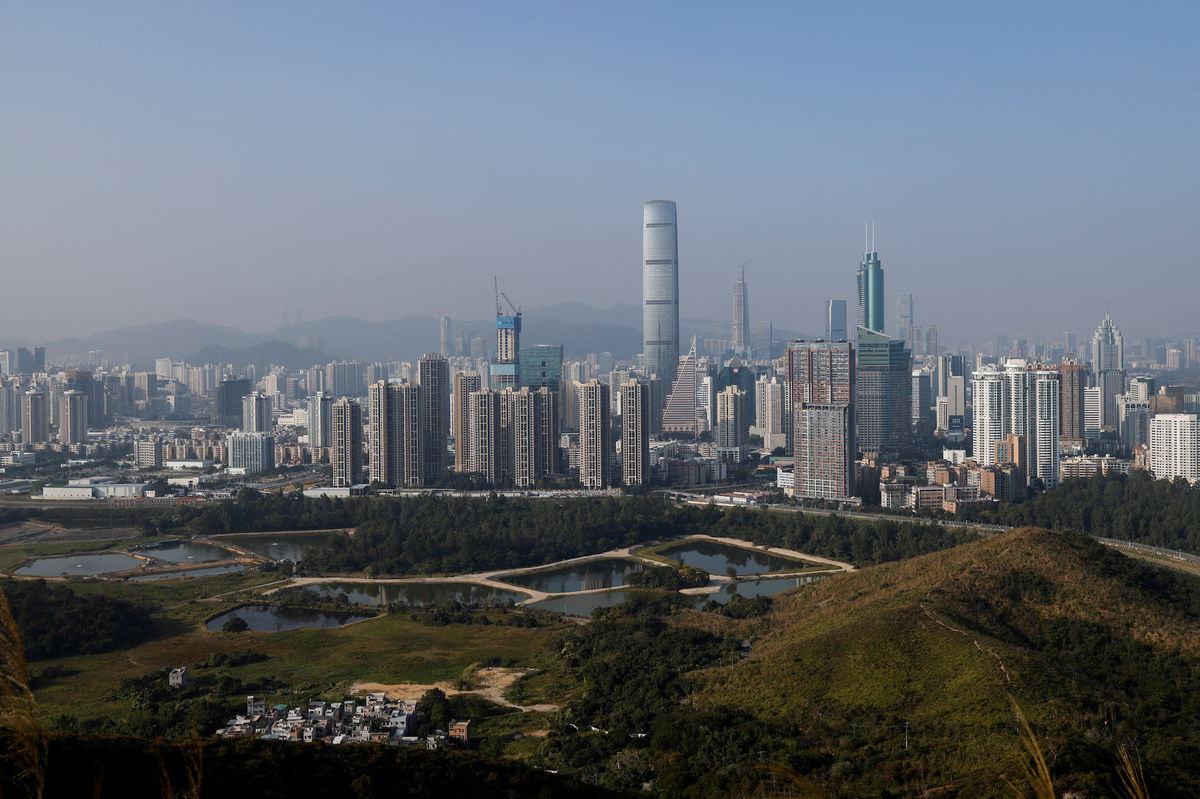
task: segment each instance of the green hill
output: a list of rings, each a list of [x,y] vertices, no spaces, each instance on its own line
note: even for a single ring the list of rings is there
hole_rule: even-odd
[[[791,766],[845,795],[907,796],[937,789],[938,796],[1012,795],[1004,779],[1020,780],[1019,727],[1009,696],[1017,701],[1041,739],[1060,791],[1070,789],[1088,797],[1113,795],[1118,748],[1125,745],[1141,758],[1154,796],[1200,796],[1200,734],[1195,721],[1200,710],[1200,591],[1195,581],[1136,563],[1081,536],[1027,528],[948,550],[831,579],[779,598],[748,658],[734,665],[692,674],[702,686],[694,702],[701,709],[737,706],[765,722],[793,724]]]

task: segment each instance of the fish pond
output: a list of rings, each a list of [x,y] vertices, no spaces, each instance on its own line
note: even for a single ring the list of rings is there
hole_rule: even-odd
[[[768,553],[717,542],[692,539],[658,551],[660,555],[717,575],[729,574],[731,569],[736,576],[788,571],[798,571],[812,566],[812,564]]]
[[[709,594],[697,595],[697,607],[702,607],[709,599],[714,600],[721,604],[725,604],[737,595],[747,598],[752,598],[760,596],[768,596],[816,582],[828,576],[824,574],[814,574],[792,577],[751,580],[723,585],[719,591]]]
[[[532,608],[578,616],[590,616],[594,609],[615,606],[631,599],[640,592],[630,589],[616,589],[605,591],[599,591],[592,593],[568,595],[544,600],[527,604]]]
[[[235,557],[235,553],[224,548],[205,543],[179,540],[157,545],[139,548],[137,552],[159,560],[175,563],[202,562],[225,560]]]
[[[318,611],[268,606],[246,605],[219,615],[208,621],[206,625],[208,630],[221,631],[226,622],[236,616],[247,623],[248,629],[254,631],[279,632],[302,628],[334,628],[373,617],[369,615]]]
[[[351,604],[380,605],[399,603],[417,606],[439,605],[453,600],[471,606],[501,605],[509,601],[520,602],[529,598],[528,594],[464,582],[421,582],[399,583],[343,581],[313,583],[296,587],[314,591],[324,599],[334,599],[343,594]]]
[[[14,574],[25,576],[56,577],[65,573],[69,576],[95,576],[138,568],[146,562],[128,555],[114,553],[75,555],[39,558],[15,570]]]
[[[635,561],[620,559],[598,559],[547,570],[508,576],[498,576],[497,580],[551,594],[566,593],[624,586],[629,574],[642,571],[646,566]]]
[[[334,536],[346,534],[337,532],[309,533],[228,534],[213,537],[216,540],[223,541],[275,560],[301,561],[306,550],[310,548],[321,546]]]
[[[130,577],[129,581],[148,581],[203,577],[241,571],[247,568],[244,564],[232,564],[228,565],[181,571],[152,573]]]

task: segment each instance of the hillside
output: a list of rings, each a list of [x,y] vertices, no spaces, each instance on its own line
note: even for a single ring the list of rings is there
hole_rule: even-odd
[[[695,702],[702,709],[735,706],[760,718],[796,723],[807,749],[822,752],[809,773],[847,796],[891,784],[902,796],[943,785],[943,795],[975,796],[1010,795],[1001,778],[1020,775],[1017,726],[1009,695],[1017,701],[1042,739],[1060,790],[1072,788],[1090,796],[1108,795],[1119,744],[1135,741],[1155,797],[1200,794],[1195,723],[1200,700],[1200,587],[1193,581],[1140,565],[1079,535],[1024,529],[944,551],[837,577],[778,598],[750,657],[738,664],[693,674],[702,687]]]

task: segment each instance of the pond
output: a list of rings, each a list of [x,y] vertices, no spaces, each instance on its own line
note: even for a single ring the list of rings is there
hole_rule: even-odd
[[[465,605],[499,605],[509,601],[520,602],[529,598],[528,594],[464,582],[394,583],[370,582],[314,582],[300,587],[313,590],[325,598],[334,598],[344,593],[352,604],[383,605],[396,602],[414,605],[436,605],[451,601],[457,601]]]
[[[210,620],[206,626],[208,630],[220,631],[226,622],[235,616],[244,620],[249,626],[250,631],[285,631],[305,627],[331,628],[339,627],[352,622],[373,618],[372,616],[275,607],[271,606],[244,606],[222,614]]]
[[[273,560],[286,560],[297,562],[302,560],[305,549],[322,545],[332,537],[343,533],[303,533],[225,534],[214,538],[265,556]]]
[[[566,593],[604,588],[611,588],[625,585],[627,576],[632,573],[642,571],[646,566],[635,561],[619,559],[599,559],[539,572],[497,577],[497,580],[548,593]]]
[[[615,606],[632,598],[639,592],[629,589],[617,589],[586,594],[577,594],[553,598],[528,604],[528,607],[578,616],[590,616],[595,608]]]
[[[27,576],[56,577],[64,573],[75,576],[93,576],[138,568],[144,564],[142,560],[123,554],[110,553],[106,554],[74,555],[40,558],[14,571],[14,574]]]
[[[775,578],[747,581],[724,585],[718,592],[698,596],[696,606],[701,607],[711,599],[723,604],[731,600],[735,594],[748,598],[771,595],[816,582],[828,576],[824,574],[813,574],[795,577]]]
[[[704,570],[714,575],[727,575],[731,567],[737,576],[784,571],[797,571],[813,565],[763,552],[717,542],[702,540],[690,540],[659,551],[661,555]]]
[[[188,541],[171,541],[162,544],[139,548],[140,553],[156,559],[176,563],[201,562],[225,560],[235,557],[235,553],[220,547],[205,543]]]
[[[128,578],[132,581],[148,581],[200,577],[236,572],[246,569],[244,564],[232,564],[230,565],[171,572],[162,572],[140,575]]]

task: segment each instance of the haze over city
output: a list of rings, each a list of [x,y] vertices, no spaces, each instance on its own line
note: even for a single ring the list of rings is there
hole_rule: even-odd
[[[738,265],[749,260],[751,315],[791,330],[819,331],[822,298],[852,296],[864,220],[876,220],[878,250],[888,274],[889,318],[899,293],[913,293],[920,321],[957,340],[985,340],[997,331],[1054,336],[1063,330],[1091,331],[1108,308],[1131,336],[1194,332],[1191,257],[1196,204],[1195,5],[1175,2],[1142,14],[1113,3],[985,10],[955,4],[726,7],[538,4],[328,7],[275,3],[184,6],[121,4],[7,7],[0,61],[6,109],[0,142],[7,154],[0,205],[5,308],[0,340],[33,342],[186,317],[260,332],[278,326],[282,308],[379,320],[419,314],[485,319],[492,311],[492,274],[526,307],[572,300],[600,307],[640,301],[640,217],[643,200],[664,196],[678,201],[682,316],[726,319]]]

